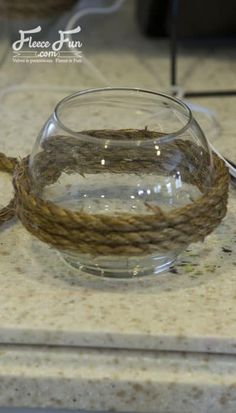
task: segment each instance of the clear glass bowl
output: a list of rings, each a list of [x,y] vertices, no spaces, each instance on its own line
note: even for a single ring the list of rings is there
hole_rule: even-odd
[[[161,208],[163,214],[193,202],[212,185],[212,158],[206,138],[186,105],[173,97],[151,91],[131,88],[106,88],[82,91],[65,98],[59,103],[39,134],[30,158],[30,170],[33,181],[34,191],[42,198],[53,202],[59,206],[74,211],[83,211],[90,215],[102,214],[108,217],[127,213],[133,216],[145,216],[153,213],[153,207]],[[135,252],[127,247],[126,253],[112,253],[118,246],[114,244],[109,254],[100,254],[91,248],[89,253],[61,251],[62,256],[73,267],[90,274],[112,277],[130,277],[156,274],[169,268],[173,263],[183,247],[172,250],[163,250],[156,245],[151,253]],[[201,188],[193,184],[194,176],[201,176]],[[90,241],[88,237],[82,241],[89,246]],[[185,179],[191,174],[193,180]],[[51,170],[54,177],[50,181]],[[104,244],[107,236],[104,232]],[[183,148],[187,148],[188,156]],[[44,160],[43,167],[40,160]]]

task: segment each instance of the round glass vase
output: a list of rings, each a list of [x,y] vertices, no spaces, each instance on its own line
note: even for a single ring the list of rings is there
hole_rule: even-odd
[[[81,211],[86,214],[87,226],[85,225],[78,243],[78,252],[59,248],[61,255],[72,267],[93,275],[118,278],[145,276],[162,272],[172,265],[181,251],[188,246],[183,243],[179,247],[170,248],[168,242],[168,230],[162,244],[155,243],[155,230],[146,235],[144,226],[141,241],[138,233],[123,226],[122,215],[131,223],[138,217],[144,220],[155,211],[164,214],[192,203],[211,186],[212,176],[212,158],[206,138],[186,105],[173,97],[151,91],[131,88],[106,88],[81,91],[65,98],[59,103],[41,131],[34,146],[30,159],[30,170],[34,191],[42,198],[70,211]],[[201,186],[193,184],[195,177],[201,177]],[[100,233],[96,225],[96,220],[99,220]]]

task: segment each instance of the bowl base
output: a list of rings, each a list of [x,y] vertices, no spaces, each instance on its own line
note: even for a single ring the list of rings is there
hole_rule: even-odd
[[[139,257],[131,257],[127,258],[121,257],[94,257],[69,253],[61,252],[62,258],[74,269],[78,270],[82,273],[89,275],[105,278],[122,279],[131,279],[159,274],[169,269],[173,264],[176,259],[178,254],[174,253],[169,253],[168,255],[150,256],[141,258]]]

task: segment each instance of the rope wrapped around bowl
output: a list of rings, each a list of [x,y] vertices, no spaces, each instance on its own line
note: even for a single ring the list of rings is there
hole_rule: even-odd
[[[153,172],[154,164],[157,172],[164,174],[164,169],[173,152],[184,159],[181,165],[181,177],[184,181],[197,186],[203,194],[195,201],[184,206],[165,212],[156,205],[146,203],[147,214],[135,215],[131,213],[116,213],[109,215],[103,213],[91,214],[82,209],[76,211],[63,208],[50,201],[42,199],[41,194],[44,187],[57,181],[62,172],[71,173],[98,173],[102,171],[95,159],[97,152],[96,145],[89,144],[72,137],[54,136],[45,141],[42,152],[38,153],[34,160],[39,185],[36,192],[29,170],[29,156],[16,165],[14,173],[14,180],[16,213],[26,229],[41,240],[61,250],[71,251],[94,255],[131,255],[149,254],[157,251],[166,251],[184,247],[192,242],[201,241],[216,228],[226,214],[227,206],[229,178],[228,171],[224,163],[217,155],[213,155],[214,171],[211,187],[204,193],[202,182],[204,175],[209,172],[204,166],[204,159],[207,164],[209,154],[202,152],[199,158],[199,146],[189,141],[177,140],[162,145],[162,157],[157,163],[157,157],[152,157],[153,148],[148,148],[144,151],[141,160],[138,148],[132,148],[132,163],[127,160],[127,148],[123,147],[116,148],[115,152],[106,152],[108,172],[119,173],[129,170],[138,174],[142,171],[149,173]],[[80,133],[99,137],[104,137],[113,135],[127,138],[131,135],[135,140],[139,136],[158,139],[159,134],[155,132],[129,130],[107,131],[84,131]],[[196,174],[189,170],[189,159],[192,166],[196,168]],[[203,163],[199,169],[199,162]],[[123,163],[118,159],[124,159]]]
[[[12,174],[15,168],[18,163],[17,159],[12,157],[8,157],[4,154],[0,152],[0,171],[7,172],[7,173]],[[0,225],[1,225],[6,222],[13,218],[15,215],[15,196],[8,204],[8,205],[1,209],[0,210]]]

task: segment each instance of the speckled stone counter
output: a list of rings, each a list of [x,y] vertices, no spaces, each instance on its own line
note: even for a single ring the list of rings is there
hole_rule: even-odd
[[[54,250],[28,234],[19,222],[12,222],[1,228],[0,239],[0,406],[71,408],[102,411],[173,413],[236,413],[236,224],[236,191],[231,188],[228,213],[222,224],[204,243],[191,245],[181,256],[170,272],[150,279],[129,282],[95,281],[70,269]],[[96,84],[83,72],[83,68],[45,65],[30,68],[19,65],[13,68],[10,61],[3,66],[0,81],[8,72],[16,70],[23,90],[0,90],[0,110],[1,132],[0,150],[12,155],[23,156],[30,152],[36,136],[57,101],[70,92]],[[167,44],[161,41],[143,39],[137,32],[130,15],[132,1],[127,4],[127,13],[123,15],[124,32],[115,43],[120,53],[105,53],[110,46],[111,37],[96,37],[97,47],[91,49],[93,60],[103,72],[109,66],[109,83],[116,85],[127,85],[166,90],[168,83],[167,75],[168,63]],[[195,51],[181,52],[180,81],[190,88],[236,87],[235,50],[229,47],[226,52],[221,50]],[[199,100],[198,103],[216,110],[223,131],[215,141],[218,149],[236,162],[235,118],[236,98]],[[0,184],[1,204],[5,204],[10,197],[11,187],[9,176],[1,174]],[[103,41],[105,45],[102,51],[98,51]],[[107,30],[115,28],[109,22]],[[58,90],[58,84],[65,89]]]
[[[74,346],[185,351],[236,354],[236,316],[235,311],[236,289],[236,269],[235,254],[236,238],[234,222],[236,204],[232,195],[227,217],[219,228],[202,244],[193,245],[182,255],[170,273],[157,276],[153,279],[127,282],[116,282],[91,279],[69,268],[55,251],[28,234],[19,222],[8,226],[1,231],[0,272],[1,297],[0,308],[0,343],[7,343],[43,345]]]
[[[61,408],[76,409],[94,411],[156,413],[199,413],[210,413],[235,412],[236,392],[236,368],[234,356],[205,355],[190,353],[147,352],[118,350],[105,350],[62,348],[55,348],[20,346],[13,347],[3,346],[0,355],[1,386],[0,405]]]
[[[236,191],[231,189],[228,214],[224,221],[214,233],[208,237],[204,244],[191,245],[169,272],[151,279],[128,282],[94,281],[70,269],[55,251],[28,234],[19,222],[10,223],[1,228],[0,269],[0,406],[46,407],[131,412],[152,412],[165,413],[175,413],[186,412],[197,413],[200,405],[202,413],[235,412],[236,404],[236,315],[235,311],[236,293],[236,262],[235,258],[236,238],[235,224],[236,204]],[[56,93],[48,92],[41,94],[32,91],[8,94],[2,98],[1,111],[5,140],[1,142],[1,149],[8,153],[22,155],[30,150],[35,132],[35,126],[39,129],[42,118],[60,96]],[[3,205],[9,198],[11,187],[9,177],[2,173],[0,183]],[[19,139],[18,131],[23,117],[25,126],[24,139]],[[14,114],[15,123],[11,120],[15,104],[19,108]]]

